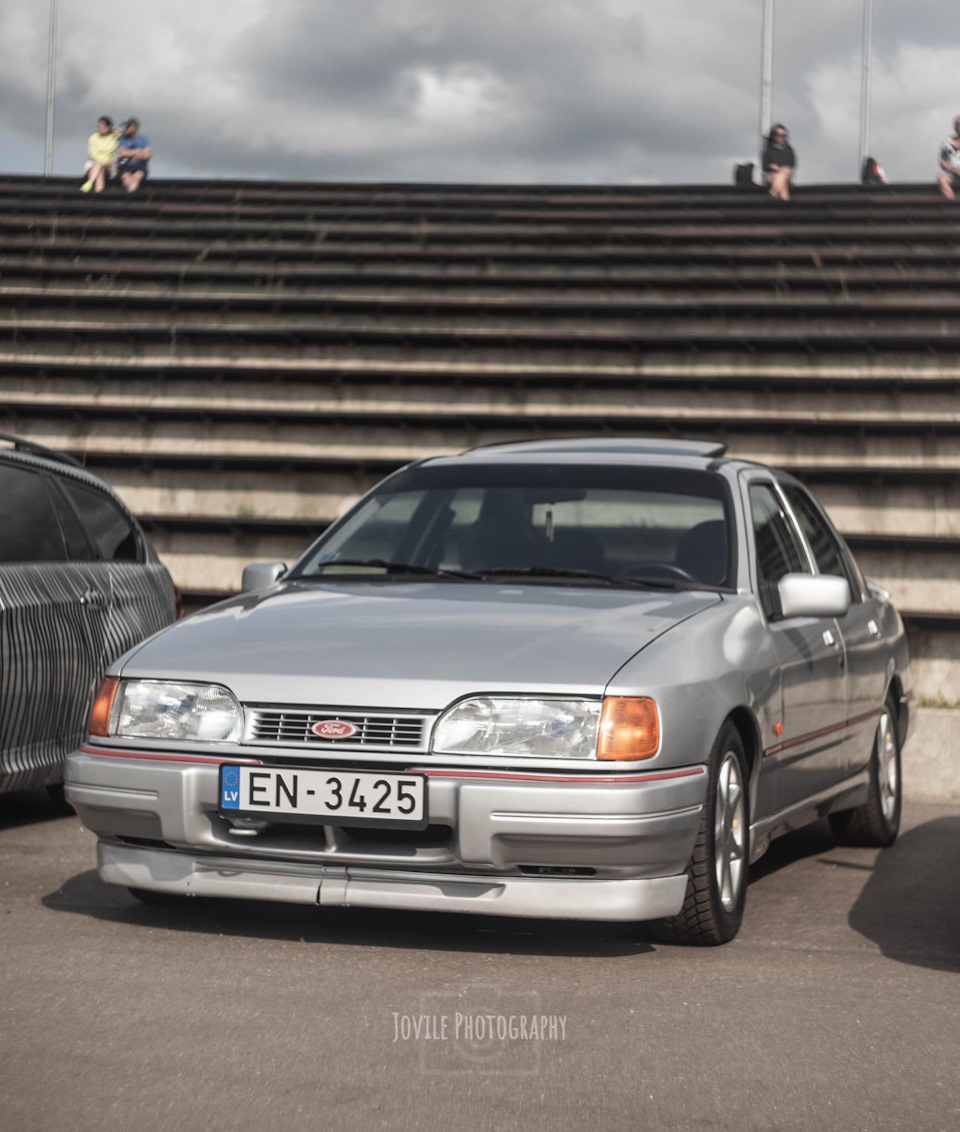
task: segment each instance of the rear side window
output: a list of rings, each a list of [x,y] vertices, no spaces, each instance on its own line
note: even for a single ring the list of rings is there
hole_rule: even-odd
[[[750,500],[756,547],[756,559],[759,593],[764,610],[768,617],[779,616],[781,611],[777,583],[785,574],[809,572],[800,545],[790,521],[782,508],[780,500],[770,485],[755,484],[750,487]]]
[[[63,481],[54,480],[50,483],[51,493],[56,511],[59,518],[69,557],[71,561],[87,561],[95,559],[97,556],[75,511],[64,497],[56,483]]]
[[[821,573],[847,577],[855,600],[859,600],[860,583],[849,564],[837,538],[804,491],[792,485],[783,485],[783,489],[807,540]]]
[[[784,491],[812,551],[820,573],[844,576],[842,560],[838,546],[831,533],[802,493],[791,487],[787,486]]]
[[[14,466],[0,464],[0,563],[65,561],[66,551],[61,530],[44,477],[40,474]]]
[[[61,486],[75,509],[90,539],[103,559],[107,561],[133,562],[139,559],[139,542],[135,529],[129,519],[112,500],[100,492],[63,479]]]

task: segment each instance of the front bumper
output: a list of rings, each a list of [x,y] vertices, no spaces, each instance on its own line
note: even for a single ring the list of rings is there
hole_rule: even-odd
[[[637,774],[600,773],[584,776],[428,768],[430,837],[410,833],[370,836],[333,827],[276,824],[252,837],[239,836],[230,821],[218,812],[218,765],[84,749],[67,758],[66,795],[86,826],[100,837],[100,875],[106,882],[163,892],[357,906],[586,919],[638,920],[672,915],[680,909],[686,888],[685,870],[693,850],[707,783],[705,767],[697,766]]]

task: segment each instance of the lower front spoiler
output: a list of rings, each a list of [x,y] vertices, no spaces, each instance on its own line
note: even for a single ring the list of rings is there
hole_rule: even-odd
[[[688,886],[686,874],[659,878],[596,879],[460,876],[352,868],[336,869],[274,861],[251,861],[129,846],[100,842],[98,846],[98,872],[103,882],[175,895],[260,900],[337,907],[373,908],[409,911],[454,912],[494,916],[630,922],[668,917],[680,912]]]

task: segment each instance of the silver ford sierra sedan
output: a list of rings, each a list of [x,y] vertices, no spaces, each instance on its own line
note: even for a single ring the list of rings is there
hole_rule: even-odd
[[[886,591],[862,577],[845,543],[811,495],[794,478],[758,464],[724,457],[724,445],[695,441],[587,439],[507,443],[411,464],[385,479],[318,539],[294,566],[261,562],[246,568],[242,594],[154,635],[112,665],[95,701],[86,741],[67,759],[67,798],[98,839],[99,877],[154,903],[197,895],[341,906],[616,921],[655,920],[660,939],[718,945],[737,934],[743,915],[749,867],[778,835],[828,815],[838,838],[883,847],[897,838],[901,804],[900,751],[908,725],[912,686],[903,624]]]

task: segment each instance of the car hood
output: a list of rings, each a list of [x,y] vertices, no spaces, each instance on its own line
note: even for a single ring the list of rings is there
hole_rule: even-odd
[[[230,688],[242,702],[439,710],[462,695],[521,691],[560,694],[601,694],[620,666],[667,630],[722,599],[714,592],[692,591],[668,593],[583,587],[427,582],[290,582],[257,593],[239,596],[170,627],[127,656],[122,669],[125,676],[219,682]]]

